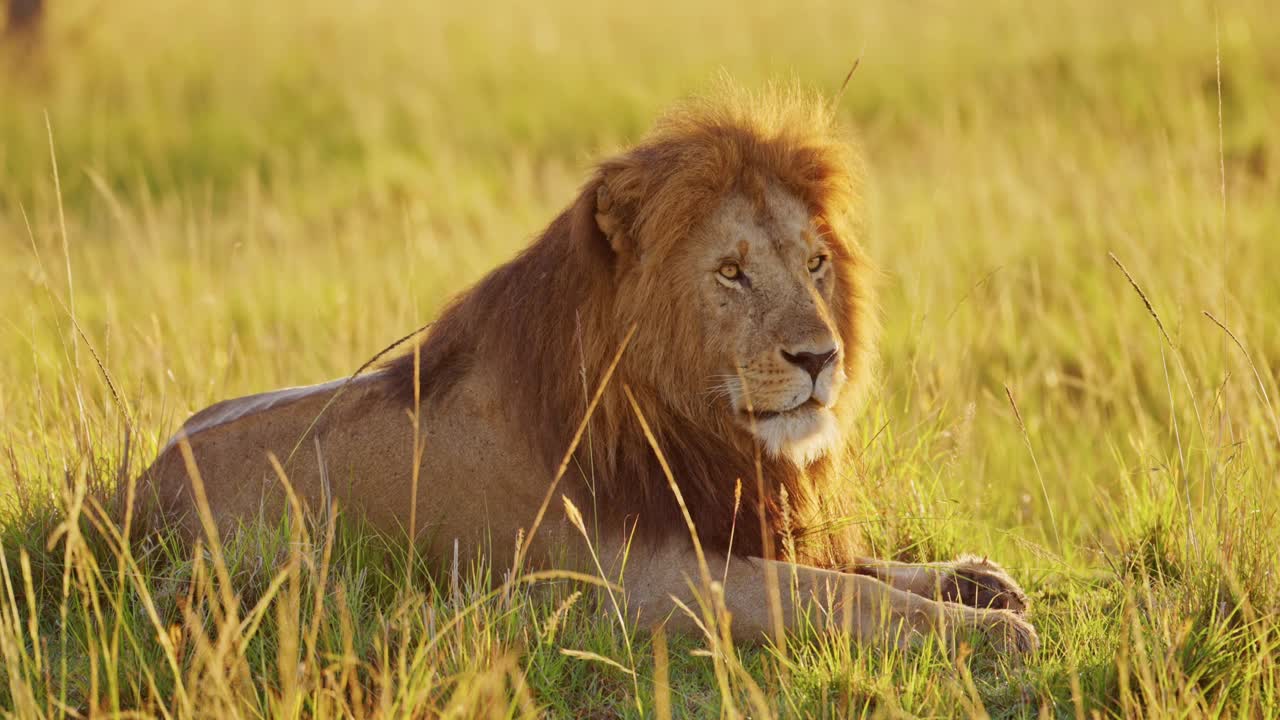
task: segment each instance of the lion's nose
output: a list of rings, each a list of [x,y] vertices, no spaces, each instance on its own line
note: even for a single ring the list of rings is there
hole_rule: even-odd
[[[811,352],[805,351],[794,353],[783,350],[782,355],[787,361],[805,370],[815,383],[820,374],[837,354],[837,350],[833,348],[822,352]]]

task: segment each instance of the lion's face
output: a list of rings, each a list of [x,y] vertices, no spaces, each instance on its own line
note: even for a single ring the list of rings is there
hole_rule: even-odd
[[[752,203],[739,193],[728,195],[686,248],[681,264],[693,273],[694,306],[713,365],[705,390],[713,403],[721,404],[739,426],[756,436],[770,455],[788,457],[802,466],[828,452],[839,438],[834,408],[846,379],[840,355],[844,350],[830,310],[838,279],[834,266],[838,256],[822,238],[817,224],[800,201],[773,185],[764,192],[764,203]]]

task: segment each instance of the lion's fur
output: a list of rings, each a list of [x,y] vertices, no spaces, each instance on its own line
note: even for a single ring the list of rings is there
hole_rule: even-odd
[[[841,357],[851,388],[837,409],[842,432],[851,424],[874,350],[875,328],[868,263],[858,246],[861,210],[859,161],[822,100],[793,90],[756,96],[727,90],[689,103],[668,114],[637,146],[600,164],[577,197],[526,250],[454,301],[439,318],[419,348],[389,364],[399,402],[412,403],[416,381],[427,411],[477,364],[490,365],[506,382],[501,391],[510,413],[521,420],[544,467],[555,467],[566,450],[590,396],[633,323],[637,330],[575,456],[570,481],[593,502],[601,528],[637,522],[642,537],[666,535],[683,527],[680,511],[657,458],[624,394],[631,388],[679,486],[704,545],[738,553],[759,556],[786,531],[803,535],[803,518],[813,515],[813,498],[835,480],[834,459],[826,456],[803,469],[784,459],[761,457],[749,438],[702,401],[695,379],[681,369],[699,349],[680,296],[665,282],[664,266],[679,242],[731,192],[740,192],[762,208],[766,183],[776,183],[807,205],[833,250],[838,290],[831,310],[845,350]],[[530,483],[545,484],[546,477],[530,472]],[[779,502],[785,491],[789,513]]]

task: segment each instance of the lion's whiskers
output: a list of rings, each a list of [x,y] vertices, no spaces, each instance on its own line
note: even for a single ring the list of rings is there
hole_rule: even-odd
[[[738,386],[739,380],[736,375],[712,375],[707,377],[710,385],[703,394],[708,400],[713,401],[724,399],[732,399],[736,397],[740,391]]]

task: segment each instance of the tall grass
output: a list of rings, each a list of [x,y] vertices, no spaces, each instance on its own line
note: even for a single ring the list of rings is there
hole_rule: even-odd
[[[1280,711],[1277,605],[1280,357],[1280,125],[1280,31],[1267,2],[854,4],[817,0],[783,3],[512,4],[491,0],[456,5],[316,0],[306,3],[54,2],[41,55],[0,56],[0,413],[7,472],[1,475],[0,708],[24,716],[134,709],[156,714],[323,715],[367,714],[608,716],[625,714],[834,716],[861,713],[943,715],[1271,716]],[[590,160],[635,138],[666,103],[706,85],[721,67],[746,85],[791,74],[834,95],[855,57],[862,60],[841,101],[871,163],[867,248],[881,266],[884,328],[878,389],[866,411],[845,491],[859,503],[844,524],[884,557],[926,561],[974,551],[1004,562],[1030,591],[1044,648],[1021,669],[936,653],[870,653],[825,639],[773,648],[731,648],[715,638],[652,637],[620,623],[593,584],[562,578],[491,592],[516,549],[498,548],[476,567],[406,567],[406,553],[345,522],[318,528],[288,521],[222,548],[126,547],[104,521],[90,489],[132,477],[185,415],[220,398],[346,375],[393,339],[431,319],[446,299],[516,250],[571,197]]]

